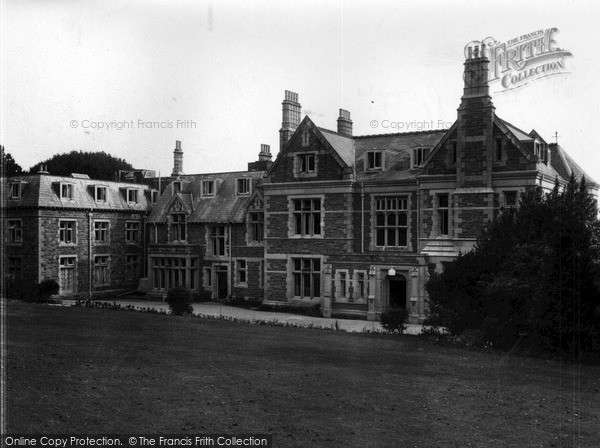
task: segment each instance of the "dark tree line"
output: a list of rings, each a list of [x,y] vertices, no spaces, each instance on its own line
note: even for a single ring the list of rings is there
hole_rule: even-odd
[[[4,148],[2,146],[2,174],[6,176],[15,176],[23,174],[23,170],[21,166],[14,160],[10,153],[4,152]]]
[[[115,180],[115,173],[121,170],[133,170],[133,167],[123,159],[114,157],[106,152],[94,152],[72,151],[68,153],[58,154],[37,164],[29,169],[29,174],[34,174],[39,171],[40,165],[44,165],[46,170],[53,175],[68,176],[72,173],[76,173],[87,174],[91,179],[108,180]]]
[[[447,264],[442,274],[433,273],[426,286],[430,298],[431,324],[445,326],[452,335],[473,334],[482,341],[503,349],[519,347],[529,350],[567,353],[574,356],[600,353],[600,224],[598,220],[597,203],[588,194],[585,178],[579,184],[572,175],[567,187],[560,189],[558,181],[550,194],[544,195],[539,187],[528,191],[524,194],[517,209],[505,209],[494,222],[490,223],[472,251]]]

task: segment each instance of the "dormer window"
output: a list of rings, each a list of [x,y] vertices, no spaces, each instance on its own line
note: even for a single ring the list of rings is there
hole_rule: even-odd
[[[9,184],[9,199],[20,199],[21,197],[21,183],[17,182],[15,182]]]
[[[309,146],[310,142],[309,140],[309,136],[310,134],[308,130],[304,130],[302,133],[302,146],[304,147]]]
[[[412,160],[412,164],[411,168],[415,168],[423,166],[424,162],[427,157],[429,150],[428,148],[415,148],[413,149]]]
[[[104,186],[96,186],[95,189],[95,201],[98,202],[106,202],[107,200],[107,188]]]
[[[127,202],[130,204],[134,204],[138,203],[138,190],[134,189],[127,189]]]
[[[206,197],[210,197],[215,195],[214,184],[214,180],[206,180],[202,181],[202,196]]]
[[[381,170],[383,167],[383,162],[382,151],[368,151],[367,154],[367,169],[370,170]]]
[[[180,181],[177,181],[173,182],[173,193],[176,194],[181,192],[182,190],[182,184]]]
[[[152,204],[155,204],[158,200],[158,191],[154,190],[152,191],[151,192],[151,200]]]
[[[61,183],[60,186],[60,197],[61,199],[72,200],[73,198],[73,184],[67,183]]]
[[[237,195],[246,195],[250,194],[250,179],[248,178],[239,178],[241,179],[237,179],[237,185],[236,187],[237,191]]]

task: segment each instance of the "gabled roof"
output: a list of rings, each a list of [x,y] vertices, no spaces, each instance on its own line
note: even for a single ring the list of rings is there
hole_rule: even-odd
[[[499,120],[501,122],[505,125],[520,142],[531,142],[535,139],[531,135],[523,131],[514,125],[502,119],[496,115],[494,115],[495,121]]]
[[[23,183],[24,187],[20,199],[7,199],[7,207],[62,208],[66,209],[119,210],[130,210],[145,211],[151,208],[150,198],[146,196],[145,192],[150,192],[152,188],[143,184],[98,180],[80,177],[67,177],[42,174],[19,176],[6,178],[5,182],[9,183],[17,181]],[[60,199],[60,183],[71,184],[73,190],[72,199]],[[95,186],[106,187],[107,198],[106,202],[95,202]],[[127,189],[133,189],[139,191],[136,204],[127,202]]]
[[[318,129],[331,146],[344,162],[347,166],[351,167],[354,166],[355,160],[355,142],[353,138],[338,133],[324,128],[318,128]]]
[[[165,222],[173,204],[179,199],[186,207],[189,207],[188,222],[193,223],[239,223],[244,221],[246,207],[253,194],[238,195],[236,189],[236,181],[241,178],[249,178],[254,191],[258,182],[264,176],[264,171],[236,172],[190,175],[184,176],[187,182],[182,185],[182,192],[173,194],[173,189],[167,186],[149,217],[148,222],[160,223]],[[202,196],[202,181],[215,181],[214,196]]]
[[[596,184],[596,182],[588,176],[585,172],[563,149],[559,144],[550,144],[551,154],[551,164],[556,170],[565,180],[569,180],[572,172],[579,182],[584,175],[586,178],[587,185]]]
[[[354,141],[352,137],[345,136],[336,132],[326,129],[317,127],[309,116],[305,116],[288,141],[279,153],[273,164],[267,172],[267,177],[278,166],[281,159],[281,155],[286,152],[292,140],[296,138],[297,134],[303,129],[307,128],[313,131],[314,134],[337,161],[346,171],[353,170],[355,158]]]

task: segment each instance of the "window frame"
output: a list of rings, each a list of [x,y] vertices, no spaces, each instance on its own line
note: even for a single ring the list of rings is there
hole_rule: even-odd
[[[214,197],[215,195],[215,180],[213,179],[204,179],[201,184],[202,188],[202,197]],[[210,188],[206,187],[210,186]]]
[[[16,200],[21,199],[22,195],[22,183],[20,182],[9,182],[9,186],[8,199],[11,200]]]
[[[125,223],[125,240],[126,244],[139,244],[142,240],[141,236],[141,232],[142,226],[140,221],[127,220]],[[131,233],[132,234],[137,237],[134,238],[130,237]],[[138,227],[136,228],[130,228],[130,226]]]
[[[126,191],[126,195],[127,203],[131,205],[134,204],[139,204],[139,190],[137,189],[131,188],[127,188]],[[133,199],[132,197],[133,194]]]
[[[58,233],[59,233],[58,237],[59,245],[66,246],[73,246],[77,244],[77,219],[59,219]],[[70,228],[62,227],[63,224],[71,224]],[[68,242],[66,239],[67,234],[71,234],[71,238]],[[62,238],[64,234],[65,238]]]
[[[94,239],[94,245],[106,245],[110,244],[110,221],[105,219],[96,219],[93,221]],[[98,239],[98,231],[101,235],[103,234],[105,238]],[[105,225],[105,228],[98,228],[97,225]]]
[[[11,219],[7,219],[7,244],[15,244],[20,245],[23,241],[23,226],[22,219],[15,219],[9,218]]]
[[[207,248],[207,255],[210,257],[224,257],[228,255],[228,236],[227,227],[224,225],[213,225],[207,227],[207,237],[208,241]],[[220,250],[222,245],[223,252]]]
[[[235,264],[235,287],[248,287],[248,260],[244,259],[236,259]]]
[[[108,201],[108,187],[101,185],[96,185],[94,188],[94,199],[96,203],[107,203]],[[99,197],[99,192],[103,190],[103,198]]]
[[[353,292],[352,295],[354,301],[362,302],[366,302],[368,295],[368,291],[369,285],[367,271],[365,270],[354,270],[352,277]],[[361,281],[359,276],[362,276],[363,293],[360,296],[358,293],[360,290],[360,286]]]
[[[289,234],[292,238],[324,238],[324,221],[325,213],[323,205],[324,201],[323,196],[311,196],[309,197],[290,197],[289,200],[290,217]],[[307,201],[310,201],[310,209],[303,208]],[[318,209],[314,207],[318,202]]]
[[[410,221],[411,203],[409,194],[399,194],[397,195],[383,195],[373,196],[372,235],[372,247],[376,250],[411,250]],[[405,239],[405,244],[388,244],[393,231],[393,238],[395,243],[400,243],[402,234],[404,231]],[[383,222],[379,221],[381,216],[383,216]],[[383,236],[383,241],[380,240],[380,235]],[[394,204],[389,202],[394,200]],[[379,208],[381,204],[384,208]],[[395,217],[391,220],[392,215]],[[404,218],[400,217],[404,214]]]
[[[322,290],[322,273],[321,275],[322,262],[321,258],[305,257],[292,257],[290,259],[291,283],[291,289],[290,293],[292,298],[300,300],[312,300],[321,298]],[[307,290],[306,280],[308,279],[308,289],[309,295],[305,294]],[[310,263],[309,269],[304,269],[308,266],[306,262]],[[295,293],[300,291],[300,295]],[[315,267],[315,263],[319,264]]]
[[[451,208],[450,205],[451,197],[449,193],[441,193],[436,193],[435,196],[436,210],[436,214],[438,218],[437,227],[437,232],[438,236],[443,236],[450,237],[450,212]],[[445,205],[442,205],[442,198],[445,198]]]
[[[348,269],[337,269],[335,275],[335,298],[339,300],[340,299],[344,299],[348,300],[350,297],[350,286],[351,284]]]
[[[423,168],[425,161],[429,155],[430,148],[426,147],[416,147],[412,148],[411,155],[411,168]]]
[[[174,212],[172,211],[169,215],[169,238],[170,242],[187,242],[187,221],[188,215],[184,212]]]
[[[72,201],[74,198],[74,184],[70,182],[60,182],[59,185],[59,197],[61,201],[63,200]]]
[[[251,178],[247,177],[243,177],[241,178],[237,178],[236,181],[236,195],[239,196],[247,196],[251,194]],[[244,186],[244,188],[240,187]]]
[[[264,241],[265,237],[265,213],[261,210],[250,210],[248,213],[247,225],[248,239],[247,239],[249,244],[260,244]],[[254,219],[254,216],[258,216],[260,219]]]
[[[96,287],[110,286],[111,282],[111,258],[110,254],[94,254],[93,263],[93,286]],[[97,281],[98,275],[98,271],[102,273],[102,281]],[[97,261],[100,259],[104,260],[101,262]]]
[[[365,167],[366,171],[380,171],[384,169],[384,151],[380,150],[370,150],[366,152],[365,158],[366,164],[365,162]],[[377,155],[379,159],[377,164]],[[372,156],[372,161],[371,159]]]

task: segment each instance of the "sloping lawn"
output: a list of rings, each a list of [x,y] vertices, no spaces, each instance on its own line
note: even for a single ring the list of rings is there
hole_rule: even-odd
[[[8,302],[7,380],[8,384],[8,431],[30,433],[168,433],[173,434],[272,433],[275,447],[572,447],[600,447],[600,366],[572,366],[566,363],[432,346],[414,337],[391,337],[306,329],[251,325],[222,321],[129,312],[46,306]]]

